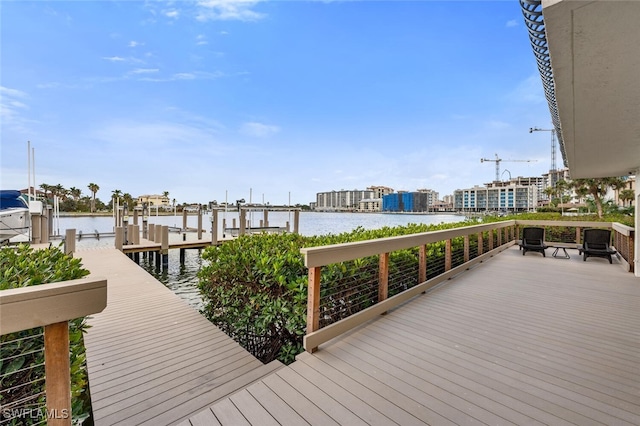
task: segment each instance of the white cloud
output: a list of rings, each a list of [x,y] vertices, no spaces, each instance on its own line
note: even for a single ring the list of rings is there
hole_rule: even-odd
[[[23,98],[27,98],[28,96],[25,92],[15,89],[8,88],[3,86],[0,86],[0,92],[3,96],[4,97]]]
[[[507,100],[520,104],[525,103],[534,103],[532,104],[546,103],[544,91],[539,73],[535,73],[519,83],[517,87],[509,93],[507,95]]]
[[[252,0],[202,0],[197,3],[199,8],[199,12],[196,18],[198,21],[225,20],[255,21],[265,18],[264,14],[257,12],[251,9],[260,1]]]
[[[280,129],[278,126],[265,124],[256,122],[248,122],[243,124],[240,130],[243,134],[256,137],[267,137],[280,131]]]
[[[518,26],[519,25],[519,21],[515,19],[507,21],[506,26],[507,27],[509,28]]]
[[[131,71],[132,74],[144,74],[155,73],[159,72],[159,69],[156,68],[152,69],[142,68],[138,68]]]
[[[161,82],[166,82],[182,80],[182,81],[193,80],[207,80],[224,77],[224,74],[220,72],[211,73],[209,72],[193,71],[195,72],[188,72],[176,73],[168,77],[159,77],[155,78],[149,77],[144,77],[139,79],[140,81]]]
[[[107,60],[113,62],[122,62],[126,59],[118,56],[113,56],[111,57],[102,57],[102,59]]]
[[[167,17],[175,19],[179,17],[180,12],[178,10],[173,9],[169,10],[163,11],[164,15]]]
[[[196,37],[196,45],[207,45],[208,43],[206,36],[201,34]]]
[[[135,47],[144,45],[144,43],[138,42],[133,40],[129,42],[128,47],[135,48]]]
[[[28,129],[28,125],[29,121],[22,116],[20,110],[25,110],[29,109],[28,105],[23,101],[29,98],[28,94],[20,90],[8,88],[9,87],[0,86],[0,121],[5,125],[20,132],[26,132]]]

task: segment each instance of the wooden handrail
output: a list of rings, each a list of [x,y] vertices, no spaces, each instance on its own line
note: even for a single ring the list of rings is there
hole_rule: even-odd
[[[55,283],[5,290],[0,291],[0,335],[16,332],[42,326],[44,328],[45,378],[47,424],[51,426],[69,426],[72,421],[68,321],[74,319],[100,312],[107,306],[107,283],[106,279],[92,277]]]
[[[518,228],[525,226],[576,227],[576,243],[580,243],[581,229],[595,227],[612,229],[625,236],[633,243],[635,229],[618,223],[585,221],[508,220],[499,222],[401,236],[315,247],[301,249],[304,259],[305,265],[309,270],[309,283],[307,317],[307,334],[304,338],[304,346],[307,351],[314,352],[320,344],[392,308],[455,274],[467,269],[471,266],[514,244],[518,236]],[[375,305],[320,330],[320,284],[321,267],[328,265],[362,258],[371,256],[380,256],[379,269],[379,302]],[[390,252],[419,247],[418,285],[388,299],[388,258]],[[426,277],[427,254],[426,245],[445,241],[444,274],[430,280]],[[452,269],[452,239],[464,236],[464,263]],[[471,260],[469,252],[469,239],[470,235],[477,235],[478,255]],[[488,238],[488,247],[484,247],[484,238]]]

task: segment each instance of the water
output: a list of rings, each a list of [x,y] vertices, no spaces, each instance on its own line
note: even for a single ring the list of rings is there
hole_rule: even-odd
[[[458,222],[464,220],[464,216],[449,215],[399,214],[365,213],[334,213],[300,212],[299,233],[306,236],[316,235],[337,234],[350,231],[358,227],[369,229],[377,229],[387,226],[391,227],[411,224],[433,224]],[[197,274],[202,265],[201,250],[186,250],[184,264],[180,263],[179,250],[169,250],[169,267],[165,270],[158,269],[155,264],[141,255],[139,264],[146,270],[196,309],[200,309],[202,303],[197,287]],[[60,217],[54,225],[54,232],[64,235],[66,229],[76,229],[76,233],[90,234],[95,232],[106,233],[113,232],[114,221],[113,217],[79,216]],[[93,247],[114,247],[114,237],[104,237],[99,240],[91,237],[85,237],[75,243],[77,249]],[[181,215],[149,216],[148,223],[171,226],[182,227],[183,219]],[[269,212],[269,226],[285,227],[288,220],[293,230],[293,213],[285,212]],[[227,226],[231,227],[233,218],[238,219],[238,212],[220,212],[219,217],[219,235],[222,235],[222,219],[226,218]],[[264,217],[262,212],[255,212],[246,216],[253,226],[259,226],[259,222]],[[197,228],[197,216],[187,216],[187,227]],[[210,230],[211,225],[210,216],[203,216],[203,229]]]

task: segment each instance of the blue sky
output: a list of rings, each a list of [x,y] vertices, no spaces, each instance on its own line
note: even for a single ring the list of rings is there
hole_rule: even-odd
[[[0,7],[1,188],[12,189],[27,187],[27,140],[35,147],[36,182],[80,188],[89,196],[88,183],[99,184],[98,197],[105,201],[116,188],[134,196],[166,192],[179,203],[244,198],[276,204],[314,202],[316,192],[384,185],[398,190],[435,189],[441,196],[495,179],[495,163],[480,163],[480,157],[537,161],[501,163],[502,176],[538,176],[550,169],[550,132],[528,133],[529,127],[551,128],[548,109],[518,1],[246,1],[205,0],[193,1],[2,1]]]

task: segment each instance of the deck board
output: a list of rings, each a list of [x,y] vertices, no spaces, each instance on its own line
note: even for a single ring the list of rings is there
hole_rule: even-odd
[[[88,318],[90,327],[84,338],[87,354],[87,364],[94,419],[96,426],[119,424],[175,424],[199,413],[217,401],[233,394],[281,367],[279,363],[264,365],[202,316],[194,309],[122,253],[114,249],[79,250],[75,255],[93,275],[107,278],[108,292],[107,309]]]
[[[253,410],[257,401],[281,424],[293,418],[292,424],[315,423],[325,416],[340,424],[352,424],[352,420],[369,424],[468,424],[640,425],[640,280],[615,263],[611,266],[606,259],[590,258],[585,262],[571,249],[572,259],[548,258],[532,252],[523,257],[517,247],[513,247],[409,302],[321,346],[316,353],[299,355],[295,363],[249,386],[246,390],[255,399],[234,398],[213,405],[213,412],[225,413],[231,402],[235,413]]]

